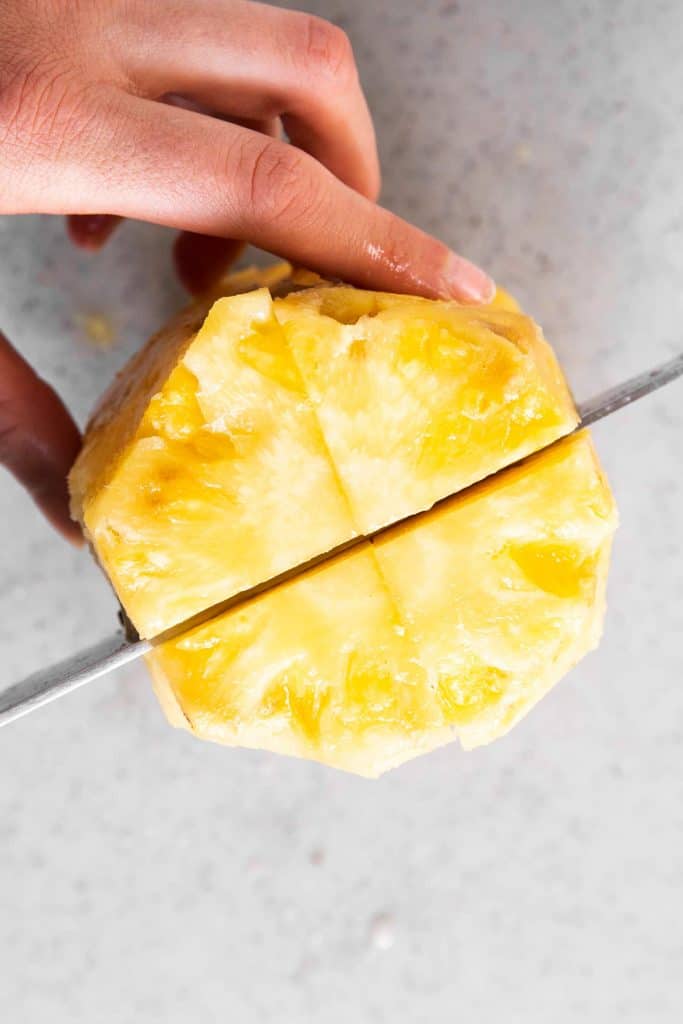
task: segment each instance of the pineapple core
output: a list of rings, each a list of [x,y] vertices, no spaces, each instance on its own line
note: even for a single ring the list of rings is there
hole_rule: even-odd
[[[171,720],[208,739],[298,754],[371,776],[459,735],[465,747],[488,741],[508,729],[596,640],[601,624],[607,553],[615,522],[614,507],[587,434],[579,434],[503,474],[498,471],[573,431],[578,418],[557,362],[536,325],[502,292],[485,308],[331,286],[307,274],[291,280],[285,264],[262,276],[252,271],[230,278],[218,296],[181,314],[131,361],[99,404],[71,475],[72,509],[139,634],[151,638],[232,597],[363,535],[428,509],[447,496],[469,489],[415,520],[404,523],[155,648],[148,659],[160,698]]]

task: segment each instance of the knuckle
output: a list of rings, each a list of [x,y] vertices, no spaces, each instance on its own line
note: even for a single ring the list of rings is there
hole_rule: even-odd
[[[22,112],[25,106],[26,95],[30,87],[29,83],[34,74],[34,69],[24,64],[17,65],[16,60],[9,64],[3,61],[0,79],[0,130],[2,134],[2,142],[6,141],[19,124],[22,118]]]
[[[340,28],[332,23],[313,15],[304,15],[303,30],[304,42],[303,47],[304,57],[308,65],[312,67],[316,74],[323,73],[335,78],[355,75],[355,61],[349,36]]]
[[[309,206],[316,191],[314,176],[308,166],[309,159],[291,146],[272,139],[260,139],[240,146],[235,174],[241,219],[275,224],[299,219]]]
[[[20,144],[54,147],[62,136],[69,134],[78,120],[80,108],[79,90],[73,88],[73,76],[71,71],[61,60],[48,56],[40,56],[16,66],[0,91],[0,122],[4,138],[11,137]]]

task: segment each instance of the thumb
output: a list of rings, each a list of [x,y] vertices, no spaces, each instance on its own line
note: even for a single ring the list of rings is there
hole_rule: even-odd
[[[0,461],[26,489],[48,519],[66,538],[75,543],[83,542],[80,531],[70,518],[66,477],[80,447],[81,440],[78,428],[58,395],[29,365],[0,332]]]

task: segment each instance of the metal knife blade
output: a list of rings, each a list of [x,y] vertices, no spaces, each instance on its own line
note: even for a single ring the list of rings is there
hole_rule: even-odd
[[[589,426],[637,400],[659,389],[683,375],[683,353],[681,353],[651,370],[643,372],[579,405],[580,424],[578,429]]]
[[[121,630],[109,637],[57,663],[33,673],[0,693],[0,726],[7,724],[101,676],[139,657],[152,648],[148,640],[128,641]]]
[[[60,662],[34,673],[0,693],[0,727],[9,723],[97,678],[138,658],[152,649],[154,642],[146,640],[129,641],[121,630],[110,637]],[[580,422],[577,429],[587,427],[639,399],[663,387],[683,375],[683,352],[658,367],[635,376],[611,389],[605,391],[579,405]],[[164,638],[177,635],[202,621],[207,621],[232,607],[289,579],[308,568],[381,533],[391,527],[386,527],[369,535],[358,537],[312,560],[209,609],[204,613],[164,634]]]

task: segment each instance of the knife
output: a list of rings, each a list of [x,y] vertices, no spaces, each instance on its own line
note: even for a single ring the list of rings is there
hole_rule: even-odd
[[[0,727],[100,677],[137,659],[150,651],[156,643],[161,643],[221,614],[230,608],[268,590],[339,553],[376,536],[397,524],[392,524],[368,535],[357,537],[309,561],[214,606],[151,641],[129,637],[130,630],[120,629],[110,637],[59,662],[32,674],[0,693]],[[639,399],[665,386],[683,375],[683,352],[658,367],[635,376],[579,405],[580,420],[576,430],[587,427]]]

